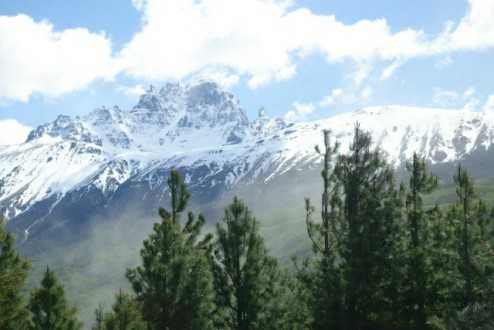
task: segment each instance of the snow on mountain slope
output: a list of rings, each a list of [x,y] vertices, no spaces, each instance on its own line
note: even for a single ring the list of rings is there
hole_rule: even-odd
[[[201,183],[208,187],[222,185],[227,188],[239,182],[248,182],[256,179],[267,181],[292,169],[314,164],[320,160],[314,151],[314,145],[321,143],[321,129],[331,129],[333,137],[342,143],[342,152],[346,151],[351,141],[355,123],[360,122],[363,128],[370,131],[377,146],[381,148],[395,166],[399,166],[416,151],[427,157],[433,163],[456,161],[475,151],[488,149],[494,141],[494,114],[453,110],[416,108],[397,106],[371,107],[313,122],[289,124],[280,119],[270,119],[262,112],[256,120],[250,122],[234,96],[210,82],[202,82],[192,85],[168,84],[159,90],[152,87],[141,97],[137,105],[129,110],[122,110],[117,107],[97,109],[85,116],[73,118],[61,115],[54,121],[33,130],[24,144],[0,148],[0,208],[6,217],[15,219],[40,202],[51,199],[51,209],[70,192],[88,187],[96,189],[109,198],[124,184],[135,182],[150,186],[164,184],[163,170],[175,167],[192,169],[186,179],[192,184]]]
[[[355,123],[359,122],[364,129],[371,132],[374,143],[387,155],[389,160],[397,166],[401,164],[412,156],[413,152],[417,152],[424,156],[432,163],[446,162],[460,160],[466,155],[476,150],[487,150],[492,144],[494,140],[494,113],[488,112],[475,112],[463,110],[458,110],[423,108],[419,108],[399,106],[386,106],[382,107],[368,107],[352,113],[347,113],[317,122],[322,127],[332,129],[336,138],[342,143],[343,147],[348,147],[352,136],[351,131]]]

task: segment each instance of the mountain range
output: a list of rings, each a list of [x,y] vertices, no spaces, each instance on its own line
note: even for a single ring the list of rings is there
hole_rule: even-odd
[[[59,116],[53,121],[33,129],[24,143],[0,147],[0,211],[8,220],[8,227],[17,233],[19,244],[53,240],[70,242],[97,215],[117,214],[131,205],[151,214],[166,200],[166,180],[170,169],[176,168],[183,172],[198,205],[210,204],[229,194],[255,187],[250,194],[265,194],[280,188],[281,182],[317,172],[321,159],[313,147],[322,142],[322,129],[330,129],[332,138],[342,143],[340,152],[346,152],[351,142],[355,123],[371,133],[376,147],[380,148],[392,165],[399,170],[415,151],[424,156],[446,181],[456,163],[463,162],[478,177],[490,176],[490,169],[494,163],[494,113],[473,111],[392,106],[369,107],[311,122],[289,123],[279,118],[270,118],[262,110],[256,119],[250,120],[234,95],[209,80],[191,84],[169,83],[159,89],[152,86],[140,97],[138,103],[131,109],[101,107],[81,117]],[[299,180],[297,185],[307,185],[310,180]]]

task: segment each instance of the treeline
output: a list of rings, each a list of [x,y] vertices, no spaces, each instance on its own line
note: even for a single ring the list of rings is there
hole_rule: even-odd
[[[494,250],[494,212],[476,195],[473,181],[465,169],[458,166],[454,179],[457,200],[451,205],[426,207],[423,198],[438,187],[438,179],[428,171],[425,161],[416,154],[407,165],[408,180],[398,185],[393,170],[379,151],[371,148],[371,136],[357,125],[349,152],[343,155],[338,153],[338,144],[331,141],[329,131],[324,131],[324,147],[316,149],[323,161],[321,205],[315,208],[310,200],[305,201],[307,235],[313,245],[310,256],[304,259],[294,259],[293,267],[282,268],[269,253],[259,230],[259,223],[241,200],[234,198],[216,227],[215,235],[203,233],[204,217],[186,211],[190,194],[178,171],[172,171],[168,180],[170,208],[158,210],[162,221],[154,225],[152,233],[143,243],[140,266],[127,270],[126,275],[132,287],[131,292],[117,292],[112,308],[106,311],[101,307],[95,311],[94,330],[233,329],[237,330],[276,329],[378,330],[405,329],[469,330],[494,329]],[[83,325],[76,319],[76,311],[67,304],[62,287],[51,270],[47,269],[39,289],[35,289],[27,301],[22,293],[29,266],[15,251],[13,237],[0,226],[0,329],[36,329],[51,330],[80,329]]]

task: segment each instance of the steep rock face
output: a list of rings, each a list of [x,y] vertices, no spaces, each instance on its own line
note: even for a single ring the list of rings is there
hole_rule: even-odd
[[[132,202],[145,209],[155,210],[165,197],[166,178],[171,168],[178,168],[183,172],[197,199],[204,202],[211,201],[238,184],[267,183],[286,174],[314,167],[321,160],[313,151],[314,145],[321,143],[321,130],[330,129],[333,137],[341,143],[341,151],[346,152],[351,142],[355,123],[359,122],[363,128],[370,131],[376,146],[380,148],[394,166],[399,167],[417,151],[433,164],[446,164],[462,161],[472,164],[480,157],[483,163],[488,162],[493,153],[491,147],[494,140],[494,114],[440,109],[424,109],[398,106],[372,107],[312,122],[289,124],[280,119],[270,118],[261,110],[256,120],[249,121],[235,96],[221,89],[215,83],[205,81],[190,85],[170,83],[159,89],[151,87],[141,96],[137,105],[129,110],[102,107],[82,117],[59,116],[55,121],[40,126],[32,131],[24,144],[0,148],[0,210],[9,220],[9,226],[22,235],[25,241],[33,237],[40,237],[59,228],[70,228],[82,224],[93,216],[96,211],[117,209]]]

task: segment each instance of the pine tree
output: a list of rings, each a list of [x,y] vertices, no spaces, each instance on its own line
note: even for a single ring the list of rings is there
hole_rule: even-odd
[[[284,320],[284,311],[279,309],[279,294],[277,282],[280,274],[276,260],[269,256],[263,240],[259,233],[259,224],[242,201],[235,197],[232,203],[226,208],[223,220],[217,226],[217,241],[214,251],[215,258],[214,265],[215,285],[220,317],[217,327],[223,329],[247,330],[254,329],[279,329]]]
[[[353,142],[347,155],[340,155],[332,167],[337,145],[330,144],[328,131],[324,132],[325,147],[323,169],[322,173],[323,187],[321,210],[321,222],[317,223],[311,219],[315,209],[306,199],[307,228],[316,258],[305,262],[303,267],[298,271],[298,278],[307,290],[308,304],[311,311],[310,327],[314,329],[346,329],[350,330],[371,329],[398,329],[404,325],[400,317],[401,312],[400,301],[403,267],[400,262],[403,258],[402,235],[403,221],[403,189],[397,189],[393,171],[385,161],[379,150],[371,150],[371,139],[369,134],[361,130],[358,123],[355,128]]]
[[[494,312],[491,306],[475,303],[466,307],[448,319],[447,324],[447,330],[489,330],[494,329]]]
[[[28,322],[28,313],[24,299],[22,294],[22,290],[25,284],[28,273],[30,267],[28,262],[18,255],[15,250],[15,241],[13,236],[7,232],[2,218],[0,218],[0,329],[5,330],[19,330],[26,329]]]
[[[456,175],[454,177],[454,181],[456,185],[456,194],[458,199],[457,204],[460,212],[459,216],[461,222],[461,226],[459,231],[460,235],[460,249],[459,254],[461,257],[461,262],[460,271],[462,275],[464,283],[463,290],[463,306],[465,307],[475,302],[473,282],[474,282],[473,276],[475,266],[472,260],[472,245],[473,241],[472,226],[472,214],[475,195],[473,182],[467,171],[460,166],[458,166]]]
[[[212,319],[211,315],[214,309],[214,290],[212,286],[213,281],[207,254],[211,235],[207,235],[201,241],[199,238],[204,221],[202,216],[196,217],[190,212],[186,223],[183,227],[180,222],[181,213],[186,209],[190,195],[182,178],[176,170],[172,170],[168,182],[171,200],[171,208],[170,212],[162,208],[158,211],[162,222],[154,224],[153,231],[148,239],[144,241],[144,246],[141,251],[142,265],[136,268],[127,271],[127,278],[131,283],[137,300],[141,306],[143,317],[151,329],[212,329]]]
[[[299,269],[299,278],[309,292],[309,308],[311,312],[311,328],[318,329],[341,328],[343,323],[342,316],[343,311],[341,275],[336,263],[337,253],[341,247],[341,222],[340,215],[341,203],[339,186],[333,171],[334,161],[338,148],[338,143],[332,145],[330,141],[330,130],[324,130],[324,153],[317,146],[315,151],[323,156],[323,169],[321,173],[323,184],[323,189],[321,205],[321,222],[317,223],[313,221],[312,215],[315,211],[308,198],[305,204],[307,232],[312,242],[313,252],[317,255],[315,259],[307,263],[304,270]]]
[[[305,258],[301,264],[299,264],[297,258],[292,258],[295,268],[294,276],[289,284],[289,286],[291,297],[288,298],[289,303],[288,316],[294,326],[293,329],[318,329],[315,323],[319,304],[318,305],[317,299],[320,295],[315,294],[317,286],[314,280],[315,276],[314,272],[315,266],[312,258]]]
[[[335,169],[335,174],[342,187],[344,197],[342,213],[346,233],[340,237],[344,240],[340,251],[345,287],[345,328],[350,330],[369,329],[394,329],[399,328],[398,308],[400,272],[401,267],[399,247],[402,219],[402,197],[394,180],[394,173],[378,150],[371,150],[371,138],[369,134],[361,130],[357,123],[355,129],[353,142],[348,155],[341,155]]]
[[[436,206],[427,212],[426,217],[428,221],[428,225],[427,230],[429,234],[426,253],[427,253],[426,259],[429,265],[427,286],[428,302],[427,310],[428,314],[428,322],[444,322],[456,307],[452,306],[452,302],[456,300],[456,295],[459,290],[458,262],[456,238],[456,223],[451,219],[454,219],[455,208],[450,208],[445,214],[439,206]],[[408,312],[415,306],[408,303]]]
[[[65,297],[64,287],[58,281],[53,271],[47,268],[41,283],[41,287],[32,291],[29,304],[29,308],[32,314],[32,330],[74,330],[82,328],[82,324],[76,319],[76,309],[69,307]]]
[[[414,153],[411,163],[408,163],[406,167],[410,175],[408,189],[406,196],[406,211],[410,241],[407,251],[409,256],[408,274],[408,278],[411,288],[410,297],[407,302],[411,308],[412,318],[415,330],[423,330],[426,328],[427,314],[426,307],[427,291],[429,279],[426,264],[427,243],[425,234],[428,226],[427,221],[427,214],[424,209],[423,204],[423,195],[430,193],[437,187],[438,182],[436,177],[429,174],[424,160]]]
[[[458,266],[462,282],[461,302],[458,304],[460,308],[465,308],[473,304],[484,304],[492,294],[492,290],[489,282],[492,277],[494,267],[492,255],[492,242],[488,237],[488,225],[489,217],[487,209],[483,201],[476,200],[477,196],[474,188],[473,180],[467,171],[459,165],[454,180],[456,188],[457,201],[453,208],[456,212],[451,212],[452,221],[456,223],[457,228],[458,248],[459,265]]]
[[[101,330],[146,330],[147,328],[146,323],[143,321],[140,309],[134,297],[120,291],[115,298],[115,302],[112,307],[112,311],[104,315],[100,324],[102,324]]]

